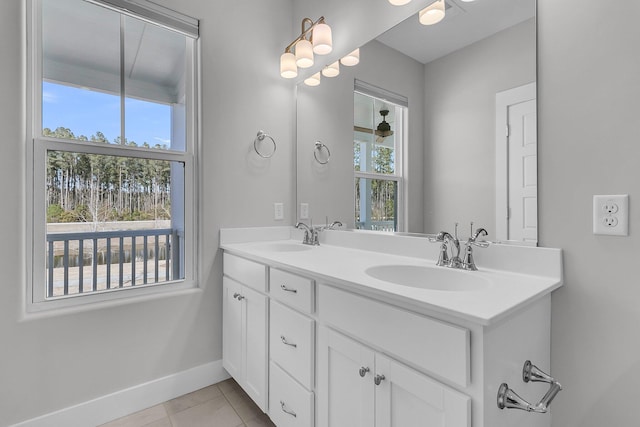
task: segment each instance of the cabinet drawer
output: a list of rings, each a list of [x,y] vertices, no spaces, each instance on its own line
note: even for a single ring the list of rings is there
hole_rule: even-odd
[[[319,285],[318,310],[320,319],[363,341],[368,342],[382,349],[387,353],[394,355],[437,376],[442,377],[464,387],[468,386],[470,381],[470,330],[449,324],[399,308],[363,297],[325,285]]]
[[[270,291],[270,295],[274,298],[303,312],[308,313],[314,313],[314,305],[315,284],[313,280],[280,270],[271,267],[269,275]]]
[[[314,349],[315,336],[314,332],[315,322],[311,319],[271,299],[270,306],[270,358],[277,363],[309,390],[313,387],[314,372]]]
[[[224,274],[237,281],[261,292],[266,292],[266,268],[264,265],[233,255],[224,252],[223,259],[223,269]]]
[[[314,423],[314,396],[312,392],[304,389],[301,385],[297,383],[279,367],[271,361],[270,366],[269,399],[269,416],[273,422],[279,427],[312,427]]]

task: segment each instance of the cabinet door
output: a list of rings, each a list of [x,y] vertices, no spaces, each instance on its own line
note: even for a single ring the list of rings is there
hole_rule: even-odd
[[[318,378],[318,422],[320,427],[369,427],[374,426],[374,385],[373,381],[374,363],[374,354],[372,350],[326,327],[322,327],[319,331]]]
[[[267,409],[267,383],[268,361],[267,354],[268,318],[267,297],[247,287],[243,286],[241,291],[243,307],[243,318],[244,322],[243,333],[243,360],[244,382],[242,386],[247,393],[265,413]]]
[[[385,376],[375,388],[376,427],[471,427],[470,398],[445,386],[440,383],[381,354],[376,354],[375,359],[376,372],[373,376]]]
[[[242,301],[236,298],[240,295],[242,286],[238,283],[224,276],[223,281],[223,366],[229,373],[233,377],[240,382],[242,378],[242,368],[243,364],[242,349],[243,334],[242,317]]]

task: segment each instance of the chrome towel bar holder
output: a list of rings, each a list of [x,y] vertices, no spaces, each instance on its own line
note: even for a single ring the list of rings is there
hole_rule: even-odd
[[[547,413],[551,402],[562,388],[561,384],[552,377],[544,372],[527,360],[524,364],[522,374],[523,381],[526,383],[531,382],[545,382],[550,384],[550,388],[538,403],[534,405],[530,403],[517,394],[514,390],[510,389],[507,383],[502,383],[499,388],[497,396],[497,406],[501,409],[518,409],[530,412],[543,413]]]

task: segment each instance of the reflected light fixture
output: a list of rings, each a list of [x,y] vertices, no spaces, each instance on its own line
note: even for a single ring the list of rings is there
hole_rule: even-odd
[[[332,35],[331,28],[324,22],[324,17],[320,17],[317,21],[313,21],[309,18],[303,18],[301,26],[301,34],[285,48],[285,50],[280,59],[280,73],[283,78],[293,78],[297,76],[297,67],[306,68],[313,66],[314,62],[314,53],[321,55],[329,54],[332,50]]]
[[[358,48],[353,51],[341,59],[340,58],[340,63],[345,66],[354,66],[358,64],[360,59],[360,53],[359,48]]]
[[[432,25],[437,23],[441,21],[445,16],[445,0],[437,0],[419,12],[419,22],[424,25]]]
[[[389,3],[395,6],[400,6],[408,4],[411,0],[389,0]]]
[[[389,109],[383,109],[379,112],[382,116],[382,123],[378,124],[377,128],[374,133],[377,136],[376,141],[381,143],[385,138],[394,134],[389,123],[386,121],[386,117],[389,113]]]
[[[334,77],[338,76],[340,72],[339,67],[339,61],[335,61],[335,62],[325,67],[322,71],[322,75],[326,77]]]
[[[305,79],[304,82],[307,86],[316,86],[320,85],[320,81],[321,77],[320,76],[320,72],[318,72]]]

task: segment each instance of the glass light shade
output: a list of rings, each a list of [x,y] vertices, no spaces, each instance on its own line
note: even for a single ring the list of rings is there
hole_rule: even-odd
[[[318,86],[320,83],[320,78],[321,80],[320,73],[319,71],[303,81],[308,86]]]
[[[424,25],[432,25],[437,23],[441,21],[445,16],[445,4],[444,0],[438,0],[436,1],[419,12],[419,22]]]
[[[358,64],[360,59],[360,55],[359,48],[353,51],[341,59],[340,58],[340,63],[345,66],[354,66]]]
[[[288,78],[288,79],[297,77],[298,73],[297,72],[296,59],[294,54],[290,52],[286,52],[281,55],[280,62],[280,73],[283,78]]]
[[[313,66],[314,62],[312,46],[311,42],[305,39],[302,39],[295,44],[295,51],[296,65],[301,68],[308,68]]]
[[[326,55],[332,51],[332,33],[331,29],[328,25],[324,23],[320,23],[315,26],[313,30],[312,38],[313,42],[313,52],[320,55]]]
[[[334,77],[338,76],[340,72],[339,67],[339,61],[337,61],[325,67],[322,71],[322,75],[326,77]]]
[[[396,6],[401,6],[409,3],[412,0],[389,0],[389,3]],[[468,0],[467,0],[465,1],[470,1]],[[464,1],[466,0],[462,0]]]

